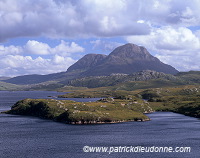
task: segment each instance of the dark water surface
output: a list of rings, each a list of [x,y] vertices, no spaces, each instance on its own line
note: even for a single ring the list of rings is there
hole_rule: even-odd
[[[89,125],[70,125],[44,120],[38,118],[4,114],[0,114],[0,158],[77,158],[98,157],[127,158],[125,157],[142,158],[199,158],[200,156],[200,122],[198,119],[169,112],[158,112],[147,115],[153,120],[152,121],[142,122],[131,122],[115,124]],[[85,146],[103,146],[108,147],[115,146],[140,146],[149,147],[154,146],[163,147],[165,146],[170,147],[191,147],[191,153],[110,153],[112,154],[104,153],[84,153],[82,149]],[[10,92],[0,91],[0,111],[8,110],[12,104],[21,99],[28,98],[47,98],[47,96],[55,96],[63,93],[51,92],[39,92],[35,91],[31,92]]]

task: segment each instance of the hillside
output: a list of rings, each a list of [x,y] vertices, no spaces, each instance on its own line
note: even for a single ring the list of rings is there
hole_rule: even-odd
[[[198,85],[180,85],[182,86],[177,86],[167,87],[157,88],[139,89],[132,91],[116,90],[112,90],[105,87],[89,89],[81,90],[75,90],[71,93],[68,93],[60,96],[60,97],[69,98],[78,97],[82,98],[101,97],[106,97],[110,98],[111,97],[120,99],[125,100],[129,103],[130,98],[135,98],[147,100],[149,105],[153,110],[158,111],[169,111],[200,118],[200,86]]]
[[[5,82],[15,84],[23,85],[30,84],[36,84],[49,81],[53,81],[58,80],[58,79],[63,77],[64,73],[60,72],[62,73],[58,73],[46,75],[39,75],[35,74],[31,75],[27,75],[14,77],[6,80],[3,81]]]
[[[27,88],[28,87],[24,85],[22,86],[17,85],[9,83],[8,83],[1,81],[0,82],[0,91],[12,91],[19,90],[23,90]]]
[[[189,82],[188,83],[188,84],[192,84],[197,83],[195,84],[200,84],[200,71],[190,71],[188,72],[180,72],[174,76],[176,76],[179,77]]]
[[[154,110],[159,111],[170,111],[175,112],[186,115],[194,117],[200,118],[200,86],[194,85],[185,85],[187,86],[169,87],[164,88],[148,89],[143,91],[139,93],[144,99],[148,99],[149,103]]]
[[[162,79],[164,81],[175,82],[178,84],[183,84],[185,83],[181,78],[173,76],[173,75],[162,73],[164,72],[158,72],[150,70],[145,70],[143,71],[142,71],[130,74],[112,74],[108,76],[99,76],[85,77],[69,81],[68,85],[79,87],[84,87],[93,88],[97,87],[114,86],[120,84],[124,84],[133,81],[136,83],[140,83],[136,81],[150,81],[158,79]]]

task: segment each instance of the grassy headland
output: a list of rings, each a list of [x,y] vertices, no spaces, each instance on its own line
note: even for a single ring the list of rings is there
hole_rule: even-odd
[[[133,96],[128,96],[130,97],[126,99],[114,99],[112,98],[102,99],[96,102],[79,102],[63,100],[43,99],[26,99],[18,102],[13,106],[11,110],[5,113],[11,114],[15,114],[33,116],[44,118],[66,123],[73,124],[80,124],[103,123],[113,123],[129,121],[145,121],[150,119],[142,113],[152,112],[152,109],[147,102]]]

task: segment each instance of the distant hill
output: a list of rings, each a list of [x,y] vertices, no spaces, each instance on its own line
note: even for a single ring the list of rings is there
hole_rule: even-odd
[[[63,73],[54,73],[56,74],[43,75],[39,75],[35,74],[31,75],[27,75],[14,77],[6,80],[3,81],[5,82],[15,84],[23,85],[28,84],[36,84],[49,81],[53,81],[58,79],[62,77],[63,75]]]
[[[0,81],[7,80],[11,78],[12,77],[7,77],[1,76],[0,79]]]
[[[176,76],[181,78],[189,82],[188,83],[188,84],[192,84],[197,83],[195,84],[200,84],[200,71],[191,71],[187,72],[180,72],[177,74],[176,75]]]
[[[24,86],[21,86],[9,83],[8,83],[1,81],[0,82],[0,91],[5,91],[9,90],[8,91],[18,90],[22,90],[27,87]]]

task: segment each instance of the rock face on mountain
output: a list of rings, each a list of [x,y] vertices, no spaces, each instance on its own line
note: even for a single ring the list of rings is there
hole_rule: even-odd
[[[100,65],[102,61],[106,58],[106,55],[100,54],[88,54],[86,55],[82,58],[79,60],[74,64],[68,68],[67,72],[77,71],[81,72],[86,71],[97,65]]]
[[[134,44],[129,43],[122,46],[118,47],[109,54],[108,56],[96,54],[89,54],[80,59],[80,60],[70,67],[69,68],[67,72],[71,72],[75,71],[82,72],[80,76],[101,76],[105,75],[105,76],[109,75],[113,73],[119,73],[132,74],[132,73],[144,70],[153,70],[159,72],[163,72],[167,74],[175,74],[179,72],[176,69],[169,65],[163,63],[157,58],[151,55],[146,49],[146,48],[138,46]]]

